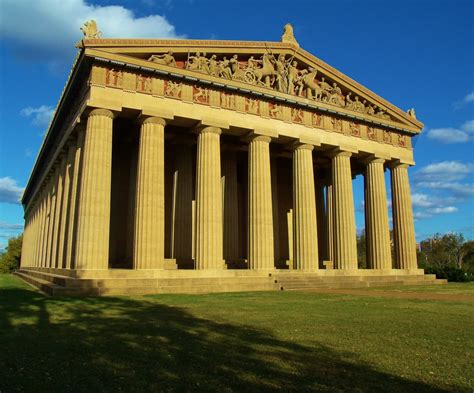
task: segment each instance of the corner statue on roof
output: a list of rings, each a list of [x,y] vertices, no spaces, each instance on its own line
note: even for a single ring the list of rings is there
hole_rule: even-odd
[[[299,45],[294,36],[293,30],[293,26],[289,23],[287,23],[284,27],[284,31],[282,36],[281,38],[281,42],[294,44],[295,45],[299,47]]]
[[[86,39],[94,39],[101,38],[102,36],[102,32],[98,30],[97,24],[95,20],[89,20],[91,21],[86,21],[83,26],[79,29],[83,32],[85,40]]]

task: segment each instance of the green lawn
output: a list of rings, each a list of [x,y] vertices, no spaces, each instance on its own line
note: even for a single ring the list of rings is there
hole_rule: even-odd
[[[263,392],[267,391],[302,392],[324,391],[375,392],[401,392],[472,391],[474,327],[474,302],[392,299],[363,296],[284,292],[196,295],[162,295],[139,297],[48,298],[33,290],[16,277],[0,274],[0,392],[155,392],[168,391]],[[456,284],[456,290],[461,291],[464,284]],[[465,286],[472,293],[472,283]]]

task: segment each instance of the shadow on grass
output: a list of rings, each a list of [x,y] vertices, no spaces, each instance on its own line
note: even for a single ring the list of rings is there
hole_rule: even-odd
[[[106,298],[48,298],[27,289],[12,288],[0,291],[0,389],[1,393],[16,392],[169,392],[173,391],[258,392],[272,391],[299,392],[320,391],[383,392],[432,392],[441,390],[426,384],[410,381],[381,372],[346,353],[336,352],[322,345],[310,348],[276,338],[271,332],[248,327],[216,322],[195,317],[184,309],[166,306],[149,299]]]

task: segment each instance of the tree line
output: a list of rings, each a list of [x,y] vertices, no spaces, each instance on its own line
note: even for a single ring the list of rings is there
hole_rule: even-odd
[[[419,268],[425,269],[425,273],[432,274],[436,274],[437,278],[445,278],[451,281],[474,281],[474,240],[466,240],[462,234],[452,233],[447,234],[436,234],[420,242],[417,246],[417,259]],[[357,248],[359,268],[367,268],[366,245],[366,235],[364,229],[357,236]],[[392,255],[392,264],[395,260],[395,255],[393,237],[393,231],[390,232]]]

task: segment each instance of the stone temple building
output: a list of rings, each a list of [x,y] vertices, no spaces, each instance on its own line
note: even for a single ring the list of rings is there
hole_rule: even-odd
[[[294,38],[291,25],[286,25],[280,42],[148,39],[103,39],[93,20],[83,25],[84,38],[78,45],[79,51],[24,193],[25,227],[20,276],[51,294],[92,294],[261,290],[330,286],[365,286],[380,283],[439,283],[417,268],[415,236],[407,167],[414,165],[412,139],[423,127],[412,109],[406,113],[301,48]],[[364,175],[367,266],[358,268],[354,203],[352,181],[356,175]],[[393,241],[390,234],[384,171],[390,171],[393,220]]]

